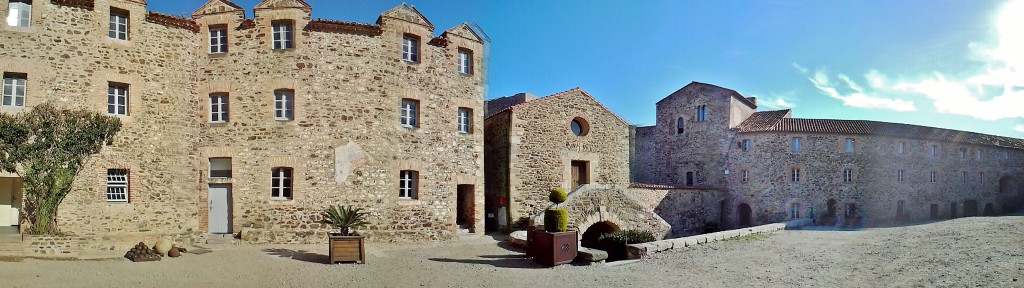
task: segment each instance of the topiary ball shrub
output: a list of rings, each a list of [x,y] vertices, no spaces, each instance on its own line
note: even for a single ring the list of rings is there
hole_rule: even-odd
[[[544,217],[544,227],[545,231],[550,232],[567,232],[567,223],[568,217],[567,210],[562,208],[550,208],[545,210]]]
[[[609,256],[608,261],[615,261],[627,259],[627,244],[634,244],[651,242],[657,240],[653,233],[649,231],[630,229],[628,230],[621,230],[601,235],[598,239],[599,246],[608,253]]]
[[[559,188],[555,188],[551,189],[549,196],[549,200],[553,203],[557,205],[565,202],[567,198],[567,194],[565,190],[563,188],[557,187]]]

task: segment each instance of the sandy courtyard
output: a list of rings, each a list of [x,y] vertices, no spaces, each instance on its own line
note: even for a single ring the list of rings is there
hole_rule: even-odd
[[[564,266],[553,268],[542,268],[487,236],[453,243],[416,246],[370,243],[367,265],[326,265],[326,245],[306,246],[284,245],[215,247],[215,252],[145,263],[133,263],[124,259],[83,261],[58,261],[26,260],[18,262],[0,262],[0,287],[741,287],[745,286],[856,287],[948,286],[953,287],[1024,287],[1024,217],[967,218],[906,227],[869,229],[862,231],[783,231],[770,236],[720,242],[658,254],[651,258],[625,265]]]

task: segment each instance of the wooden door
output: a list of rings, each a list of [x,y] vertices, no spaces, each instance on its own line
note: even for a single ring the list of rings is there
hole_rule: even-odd
[[[589,183],[589,170],[587,161],[572,161],[571,166],[572,180],[573,188]]]

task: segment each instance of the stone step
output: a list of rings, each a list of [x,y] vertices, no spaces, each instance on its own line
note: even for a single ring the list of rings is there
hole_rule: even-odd
[[[206,244],[215,245],[229,245],[234,243],[235,239],[233,234],[210,234],[207,239]]]

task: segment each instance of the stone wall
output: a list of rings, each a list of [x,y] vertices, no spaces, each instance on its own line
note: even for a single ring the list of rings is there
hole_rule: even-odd
[[[651,183],[650,184],[662,182],[661,179],[667,178],[667,175],[661,175],[661,170],[654,164],[659,162],[656,157],[658,149],[658,142],[656,142],[657,132],[657,126],[648,126],[644,127],[634,127],[633,140],[631,143],[632,157],[630,162],[631,166],[632,181],[642,183]]]
[[[591,225],[601,222],[611,222],[620,230],[633,229],[651,231],[659,240],[669,236],[672,226],[656,213],[656,208],[651,207],[643,200],[622,186],[602,184],[587,184],[568,194],[568,199],[560,206],[568,211],[568,226],[578,228],[580,238]],[[534,223],[539,226],[543,224],[543,211],[532,216]],[[545,208],[555,207],[551,205]]]
[[[561,187],[571,192],[575,186],[572,182],[571,161],[587,161],[589,169],[589,183],[614,184],[624,185],[629,183],[629,125],[583,91],[577,88],[526,103],[511,110],[509,178],[510,220],[523,225],[527,218],[540,212],[549,205],[548,196],[551,187]],[[570,122],[577,118],[582,119],[589,130],[584,136],[576,136],[570,129]]]
[[[25,235],[23,242],[23,253],[19,256],[34,258],[75,258],[79,257],[81,249],[80,240],[75,236],[47,236]]]
[[[720,206],[722,202],[726,197],[726,193],[722,191],[705,189],[683,189],[677,188],[667,189],[635,188],[627,189],[628,194],[639,200],[647,207],[652,209],[672,227],[665,238],[672,238],[704,233],[714,232],[723,229],[721,221],[722,217]]]

